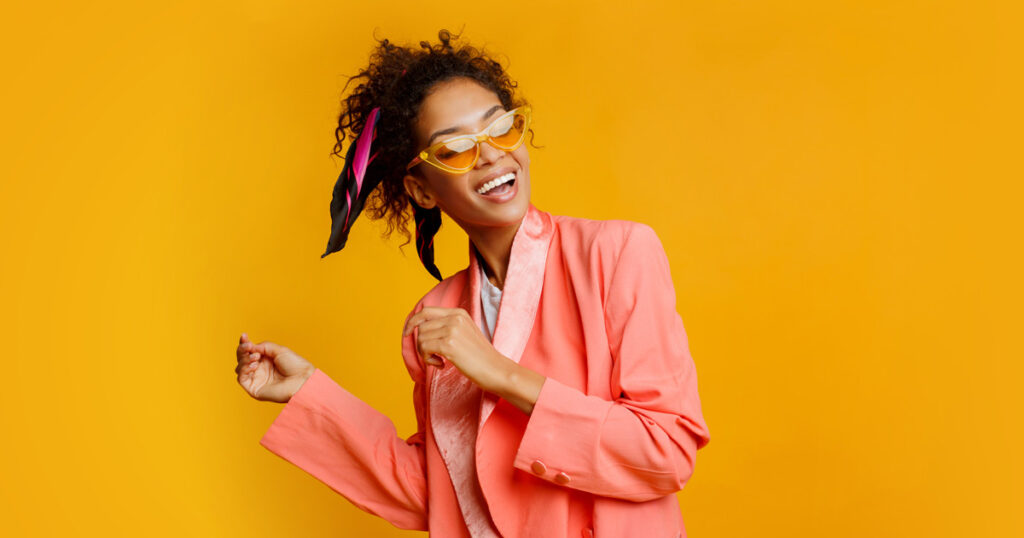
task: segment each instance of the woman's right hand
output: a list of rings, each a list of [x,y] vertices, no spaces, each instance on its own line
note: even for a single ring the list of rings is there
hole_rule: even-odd
[[[315,371],[314,365],[289,349],[269,341],[265,341],[255,344],[249,340],[247,334],[242,333],[236,352],[238,363],[235,370],[238,382],[249,395],[258,400],[287,403],[293,395]]]

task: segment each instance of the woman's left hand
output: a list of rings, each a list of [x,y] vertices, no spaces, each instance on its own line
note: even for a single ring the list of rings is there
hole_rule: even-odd
[[[508,358],[500,354],[482,332],[467,311],[461,308],[431,307],[427,306],[409,318],[403,331],[403,337],[408,335],[415,327],[419,327],[416,347],[426,363],[443,367],[443,362],[433,355],[438,355],[452,363],[468,378],[485,390],[501,393],[508,378],[511,368],[517,365]]]

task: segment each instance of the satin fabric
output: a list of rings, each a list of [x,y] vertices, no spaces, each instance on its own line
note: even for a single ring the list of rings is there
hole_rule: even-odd
[[[655,231],[645,224],[622,220],[595,220],[552,215],[531,205],[514,238],[492,345],[503,355],[547,377],[530,416],[492,394],[482,392],[450,364],[442,368],[426,365],[415,351],[416,329],[402,340],[402,356],[414,383],[413,398],[418,428],[408,439],[399,438],[391,421],[351,394],[318,369],[290,400],[261,439],[262,446],[313,475],[359,507],[402,528],[426,530],[441,537],[470,537],[470,530],[490,527],[469,508],[475,499],[485,503],[497,532],[506,537],[677,537],[686,535],[675,495],[693,475],[697,451],[711,441],[699,400],[695,365],[689,351],[687,335],[675,305],[675,292],[666,254]],[[409,316],[426,306],[461,307],[481,324],[481,272],[472,242],[468,267],[437,284],[417,302]]]
[[[491,518],[484,498],[479,486],[478,479],[474,465],[468,464],[473,461],[474,455],[471,450],[466,450],[463,456],[468,459],[463,471],[466,475],[463,481],[474,481],[462,487],[469,487],[459,492],[460,506],[469,531],[473,538],[487,538],[495,536],[499,536]],[[502,291],[489,282],[480,264],[479,275],[481,284],[480,289],[480,298],[482,313],[481,332],[491,341],[494,332]],[[475,432],[470,428],[465,432],[473,434],[473,438],[466,443],[467,447],[472,446],[475,440]],[[473,398],[479,399],[481,396],[476,388],[472,386]],[[466,491],[470,495],[464,495],[462,491]]]

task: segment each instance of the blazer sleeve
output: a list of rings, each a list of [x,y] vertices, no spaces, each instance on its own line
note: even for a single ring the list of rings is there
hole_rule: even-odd
[[[548,376],[531,413],[514,462],[515,467],[551,482],[598,495],[644,502],[680,491],[694,472],[697,450],[711,441],[699,400],[695,365],[689,352],[687,335],[675,305],[675,292],[665,251],[655,231],[646,224],[632,222],[610,277],[605,300],[606,328],[613,362],[611,388],[618,396],[613,402],[588,394]]]
[[[318,368],[292,397],[260,440],[260,444],[272,452],[302,469],[363,510],[383,518],[401,529],[427,530],[427,488],[425,458],[423,392],[424,372],[417,359],[411,335],[403,339],[403,354],[408,369],[414,381],[414,399],[418,431],[404,440],[398,436],[391,420],[340,386]],[[409,316],[420,309],[419,304]]]

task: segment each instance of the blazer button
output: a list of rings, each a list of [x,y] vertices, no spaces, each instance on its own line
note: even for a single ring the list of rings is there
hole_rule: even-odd
[[[555,482],[560,485],[567,485],[570,481],[570,477],[565,473],[560,471],[554,478]]]
[[[531,465],[532,471],[537,475],[542,476],[546,471],[546,465],[539,460],[535,460]]]

